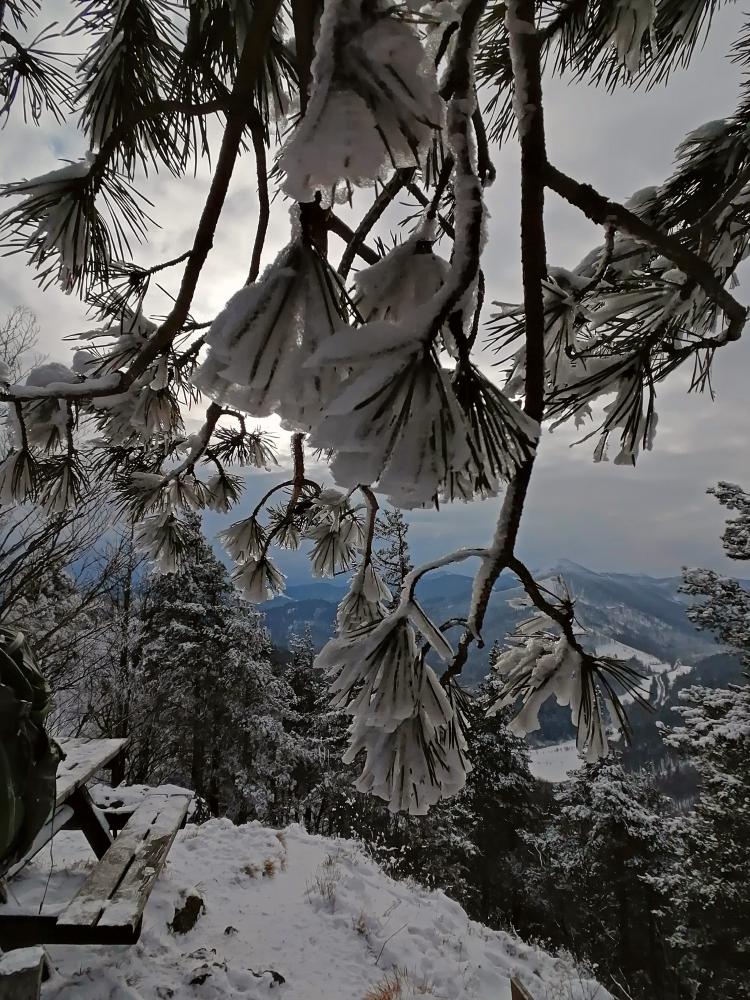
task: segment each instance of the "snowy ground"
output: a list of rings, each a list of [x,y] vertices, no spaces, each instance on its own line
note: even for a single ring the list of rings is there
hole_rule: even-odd
[[[578,753],[575,740],[571,740],[543,747],[531,747],[529,765],[532,774],[536,777],[552,783],[559,783],[567,780],[569,773],[576,770],[582,766],[583,762]]]
[[[310,836],[296,826],[280,834],[255,824],[237,827],[222,819],[181,831],[147,907],[141,939],[135,947],[50,947],[55,973],[43,989],[43,1000],[228,1000],[261,1000],[400,1000],[422,996],[454,1000],[510,1000],[509,975],[518,975],[536,1000],[612,1000],[606,990],[581,976],[571,964],[469,920],[460,906],[442,894],[388,879],[353,843]],[[54,870],[46,893],[45,910],[67,901],[94,862],[80,833],[59,834],[54,841]],[[17,901],[37,907],[43,896],[50,860],[47,850],[10,884]],[[205,912],[190,932],[181,937],[168,929],[176,906],[195,885],[205,901]],[[402,991],[376,991],[398,974]]]

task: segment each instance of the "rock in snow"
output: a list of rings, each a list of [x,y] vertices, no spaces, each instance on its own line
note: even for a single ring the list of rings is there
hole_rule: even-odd
[[[132,947],[49,947],[54,973],[42,990],[42,1000],[198,1000],[261,1000],[361,1000],[380,995],[374,987],[398,976],[402,989],[393,998],[436,997],[457,1000],[510,1000],[509,976],[518,976],[536,1000],[562,996],[569,1000],[611,1000],[610,994],[569,963],[470,920],[460,905],[441,893],[389,878],[352,842],[309,835],[297,825],[278,833],[254,823],[237,827],[227,820],[213,820],[201,826],[190,825],[180,832],[146,909],[141,940]],[[53,840],[53,873],[46,891],[45,912],[68,901],[94,862],[80,833],[63,832]],[[45,895],[51,853],[46,849],[10,885],[19,904],[36,908]],[[206,907],[189,933],[177,936],[168,929],[177,905],[195,885]]]

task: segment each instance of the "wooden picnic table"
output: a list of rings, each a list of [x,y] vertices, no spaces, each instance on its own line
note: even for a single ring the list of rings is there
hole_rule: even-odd
[[[95,806],[86,785],[100,771],[125,749],[128,739],[104,739],[64,738],[57,741],[64,755],[57,772],[55,805],[44,827],[40,830],[26,855],[4,873],[4,877],[11,878],[16,874],[65,826],[73,822],[80,828],[98,858],[102,858],[112,843],[112,837],[100,811]]]
[[[99,860],[71,902],[58,913],[36,913],[9,906],[0,906],[0,949],[20,948],[40,944],[132,944],[139,938],[144,908],[178,829],[184,824],[192,793],[184,791],[170,792],[154,790],[137,805],[118,836],[114,838],[103,813],[95,805],[86,785],[128,745],[126,739],[64,739],[58,741],[66,756],[58,767],[55,804],[50,816],[25,856],[3,874],[6,879],[12,878],[64,827],[80,828]]]

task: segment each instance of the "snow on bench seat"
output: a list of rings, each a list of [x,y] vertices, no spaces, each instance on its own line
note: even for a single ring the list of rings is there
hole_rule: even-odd
[[[139,805],[109,849],[88,877],[75,897],[56,919],[59,927],[115,927],[137,929],[153,886],[163,866],[176,834],[185,819],[192,793],[170,795],[154,793]]]

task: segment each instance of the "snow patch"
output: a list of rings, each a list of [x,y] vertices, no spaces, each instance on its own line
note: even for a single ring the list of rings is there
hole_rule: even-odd
[[[43,987],[42,1000],[100,1000],[104,997],[139,1000],[173,997],[183,1000],[258,1000],[278,996],[282,1000],[359,1000],[395,969],[406,970],[412,982],[429,984],[434,995],[460,1000],[510,1000],[509,976],[514,975],[527,985],[533,997],[545,998],[563,987],[574,1000],[592,995],[597,985],[579,980],[579,972],[568,962],[528,946],[506,933],[491,930],[470,920],[460,905],[443,894],[388,878],[356,843],[311,836],[295,825],[278,833],[254,823],[237,827],[224,818],[180,831],[146,909],[141,940],[132,947],[49,947],[55,975]],[[53,842],[54,865],[44,907],[47,912],[66,904],[93,865],[91,853],[79,832],[61,832]],[[44,897],[50,856],[46,849],[11,885],[19,904],[36,908]],[[187,891],[197,886],[207,909],[187,935],[175,935],[167,928]],[[611,1000],[609,993],[599,988],[596,1000]]]

